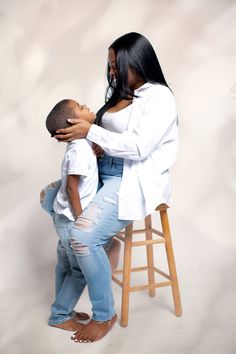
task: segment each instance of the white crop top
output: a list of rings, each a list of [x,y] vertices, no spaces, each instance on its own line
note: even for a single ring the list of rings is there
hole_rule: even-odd
[[[102,123],[101,125],[103,128],[112,132],[121,133],[127,130],[128,125],[132,109],[132,104],[130,104],[130,105],[116,112],[105,112],[102,118]]]

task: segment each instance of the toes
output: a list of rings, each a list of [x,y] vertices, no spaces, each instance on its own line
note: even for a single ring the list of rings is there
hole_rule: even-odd
[[[76,331],[72,337],[71,335],[71,339],[76,341],[79,337],[79,335],[80,329]]]
[[[82,343],[86,343],[88,340],[87,336],[84,334],[82,334],[79,338],[79,342]]]
[[[78,334],[77,332],[75,336],[74,334],[74,341],[76,342],[83,343],[83,341],[87,338],[83,335],[84,334],[80,332],[80,334],[78,331]]]
[[[87,343],[89,343],[93,342],[93,337],[89,336],[82,342]]]
[[[83,343],[87,343],[91,342],[90,337],[86,332],[87,331],[83,332],[83,331],[79,333],[78,334],[78,335],[76,339],[75,340],[76,342]]]

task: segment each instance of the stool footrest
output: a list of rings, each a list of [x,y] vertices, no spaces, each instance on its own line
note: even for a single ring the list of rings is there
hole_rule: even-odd
[[[164,238],[165,237],[163,232],[160,231],[153,228],[149,228],[145,229],[134,229],[132,230],[132,234],[142,234],[146,232],[148,230],[152,231],[151,232]],[[114,236],[120,239],[122,241],[126,240],[125,239],[125,233],[126,232],[122,231],[118,233]]]
[[[112,279],[115,283],[121,287],[123,287],[123,282],[118,279],[113,275],[112,274]]]
[[[163,237],[162,239],[155,239],[140,241],[131,242],[131,246],[142,246],[155,244],[166,243],[166,241]],[[114,236],[123,242],[125,242],[125,236],[118,234],[116,236]]]
[[[164,233],[152,228],[151,229],[152,233],[156,234],[162,237],[165,237]]]
[[[140,290],[149,289],[153,289],[161,287],[171,286],[174,283],[171,281],[167,281],[165,282],[160,282],[149,285],[142,285],[131,287],[129,287],[129,292],[142,291]],[[121,287],[123,287],[123,282],[118,279],[113,275],[112,274],[112,279],[115,283]]]
[[[132,287],[131,286],[130,291],[137,291],[131,289],[136,289],[140,290],[148,288],[149,289],[151,289],[164,286],[172,285],[171,276],[159,269],[160,268],[155,267],[141,266],[143,267],[138,267],[132,268],[131,267],[130,272],[134,272],[145,271],[150,270],[150,269],[156,272],[166,278],[169,279],[169,282],[161,282],[155,283],[151,285],[144,285],[136,287]],[[119,269],[119,270],[114,271],[112,275],[112,280],[120,286],[122,287],[123,285],[123,281],[120,280],[114,275],[119,274],[123,274],[123,269]]]
[[[163,282],[155,283],[151,285],[142,285],[134,287],[131,287],[129,291],[132,292],[138,291],[146,289],[153,289],[161,287],[171,286],[173,284],[172,281],[166,281],[168,282]]]
[[[141,266],[143,267],[139,267],[131,268],[130,271],[133,272],[145,271],[150,269],[153,270],[161,275],[166,278],[170,280],[171,280],[170,275],[169,275],[158,268],[154,266],[155,267]],[[118,269],[120,270],[116,270],[113,272],[113,276],[115,274],[123,274],[123,269]]]
[[[132,246],[142,246],[155,244],[166,243],[166,240],[164,239],[157,239],[155,240],[150,240],[140,241],[136,241],[131,243]]]
[[[158,268],[154,267],[153,266],[153,270],[161,275],[166,278],[170,280],[171,280],[170,276]]]
[[[144,267],[139,267],[131,268],[130,271],[133,272],[143,271],[148,270],[148,267],[146,266],[142,266]],[[118,273],[122,274],[123,273],[123,269],[118,269],[120,270],[116,270],[112,273],[115,274],[120,274]]]

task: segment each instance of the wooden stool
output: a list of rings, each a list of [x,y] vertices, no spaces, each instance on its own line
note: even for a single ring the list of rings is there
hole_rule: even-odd
[[[133,224],[128,225],[125,230],[117,234],[115,237],[124,243],[124,250],[123,269],[120,269],[113,272],[112,279],[117,284],[122,287],[121,325],[124,327],[128,325],[129,303],[129,296],[130,292],[138,291],[148,289],[151,297],[155,296],[155,288],[167,286],[171,286],[172,290],[175,312],[176,316],[182,316],[182,311],[181,302],[176,269],[172,244],[167,212],[168,206],[164,204],[160,204],[156,209],[160,214],[162,232],[152,228],[152,222],[151,215],[147,216],[144,221],[146,226],[142,229],[133,229]],[[154,266],[153,251],[153,245],[162,243],[165,243],[165,247],[169,271],[169,275]],[[131,268],[131,255],[133,246],[143,246],[146,245],[147,261],[147,265],[141,267]],[[130,282],[131,272],[138,272],[141,271],[147,271],[148,277],[148,284],[132,287],[130,287]],[[141,241],[133,241],[133,234],[145,234],[147,240]],[[155,282],[155,271],[163,277],[167,279],[167,281]],[[123,279],[121,282],[116,276],[116,274],[123,274]],[[152,234],[157,234],[159,238],[153,239]]]

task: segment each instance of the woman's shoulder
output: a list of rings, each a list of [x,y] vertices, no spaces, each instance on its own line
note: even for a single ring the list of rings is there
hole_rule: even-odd
[[[136,92],[137,98],[137,104],[141,107],[149,107],[151,110],[151,107],[157,107],[160,109],[163,107],[167,107],[173,109],[175,112],[176,108],[175,99],[172,92],[167,86],[159,84],[146,83]]]
[[[160,84],[146,83],[134,92],[139,97],[143,97],[144,99],[148,99],[154,97],[160,97],[160,95],[163,99],[165,97],[168,98],[169,97],[173,98],[173,94],[171,90],[167,86]]]

